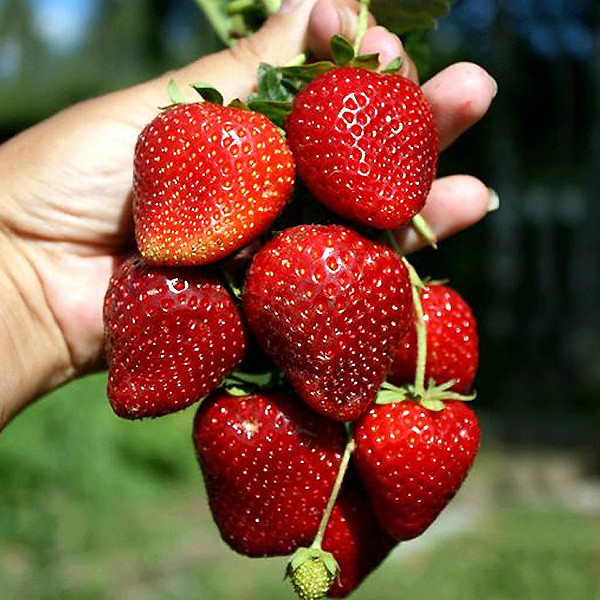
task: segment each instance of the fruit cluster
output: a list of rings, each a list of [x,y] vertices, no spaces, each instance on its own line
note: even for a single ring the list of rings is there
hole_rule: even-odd
[[[291,92],[289,102],[256,98],[248,105],[205,102],[175,104],[165,109],[141,132],[134,155],[134,219],[138,253],[124,261],[111,279],[104,306],[110,402],[116,414],[129,419],[158,416],[181,410],[202,399],[193,424],[193,440],[213,517],[226,544],[248,556],[292,555],[287,571],[298,594],[303,600],[348,595],[399,542],[419,536],[450,501],[469,471],[479,445],[479,426],[466,402],[478,365],[477,331],[473,314],[462,298],[446,285],[421,281],[408,261],[390,244],[393,229],[414,223],[428,194],[437,166],[438,138],[429,105],[419,87],[397,73],[373,71],[357,60],[345,66],[315,64],[302,71],[280,70],[277,81]],[[252,106],[276,111],[282,129]]]

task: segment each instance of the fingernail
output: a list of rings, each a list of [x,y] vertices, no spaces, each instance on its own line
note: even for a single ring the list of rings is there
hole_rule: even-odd
[[[488,188],[488,198],[487,211],[488,213],[493,212],[499,209],[500,203],[499,197],[496,191],[492,188]]]
[[[356,34],[358,22],[358,16],[355,11],[351,10],[346,6],[342,4],[337,4],[335,6],[339,21],[338,33],[347,39],[353,40]]]
[[[494,78],[490,76],[491,81],[493,85],[493,91],[492,98],[494,98],[497,94],[498,90],[498,86],[497,82]]]
[[[283,13],[287,13],[293,11],[297,6],[301,4],[304,0],[282,0],[279,10],[276,12]]]

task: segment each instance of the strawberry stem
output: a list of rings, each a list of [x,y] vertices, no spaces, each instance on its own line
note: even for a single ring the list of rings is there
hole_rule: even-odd
[[[355,54],[359,54],[360,49],[365,34],[368,26],[368,19],[370,4],[370,0],[360,0],[360,4],[357,27],[356,36],[354,46]]]
[[[425,393],[425,373],[427,353],[427,331],[421,299],[421,292],[423,285],[422,281],[414,268],[404,257],[403,261],[408,270],[411,285],[415,318],[415,324],[417,336],[417,358],[414,387],[417,397],[422,398]]]
[[[355,447],[355,443],[350,432],[348,438],[333,487],[316,535],[310,547],[312,549],[321,549],[322,542],[333,507],[337,499],[346,472],[348,467],[351,455]]]
[[[435,233],[421,214],[416,214],[412,219],[411,223],[413,228],[429,245],[435,249],[437,249],[437,237]]]
[[[227,268],[223,267],[220,269],[223,279],[224,283],[235,300],[240,301],[242,296],[242,290],[233,276]]]
[[[305,65],[308,59],[308,53],[306,52],[302,52],[286,63],[285,62],[284,69],[285,67],[289,67],[300,66]]]

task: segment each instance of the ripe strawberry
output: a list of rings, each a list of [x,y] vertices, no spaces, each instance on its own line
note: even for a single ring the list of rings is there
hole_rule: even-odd
[[[175,105],[162,111],[140,134],[135,150],[134,169],[134,219],[137,244],[144,259],[150,263],[174,265],[203,264],[214,261],[240,248],[265,231],[284,206],[293,186],[294,166],[290,151],[276,127],[263,115],[246,110],[206,102]]]
[[[398,542],[382,531],[369,504],[365,493],[353,470],[347,472],[340,493],[335,502],[326,527],[322,541],[309,547],[302,547],[292,556],[288,565],[287,573],[299,598],[307,600],[313,600],[325,597],[345,597],[355,589],[384,559]]]
[[[366,239],[348,228],[337,225],[302,225],[284,231],[256,254],[248,272],[243,297],[243,306],[248,323],[258,342],[277,364],[304,401],[315,410],[334,419],[343,421],[354,420],[368,408],[387,374],[392,357],[412,318],[412,296],[407,270],[401,259],[386,246]]]
[[[362,224],[384,229],[391,229],[407,224],[423,207],[436,171],[439,142],[430,107],[420,88],[410,80],[396,74],[381,74],[355,67],[340,67],[320,76],[303,88],[294,99],[292,110],[285,123],[289,144],[296,160],[298,175],[318,200],[343,217]]]
[[[477,372],[478,364],[478,337],[476,321],[471,309],[462,297],[453,289],[441,284],[428,284],[423,287],[420,294],[427,334],[427,350],[425,380],[433,379],[439,385],[453,379],[457,380],[451,389],[459,393],[466,393],[470,390]],[[416,330],[413,325],[408,331],[397,351],[389,372],[389,380],[398,385],[414,382],[417,358],[417,339]]]
[[[310,544],[316,533],[331,491],[346,442],[346,433],[343,425],[329,420],[310,411],[298,400],[282,393],[269,392],[236,397],[223,393],[215,393],[200,405],[194,423],[193,440],[205,483],[212,515],[225,542],[237,552],[250,556],[288,555],[300,546]]]
[[[227,291],[207,269],[150,267],[136,257],[131,257],[118,268],[111,279],[104,301],[104,316],[106,339],[106,352],[109,369],[108,396],[114,411],[120,416],[131,419],[158,416],[185,408],[216,388],[225,376],[234,369],[243,357],[246,345],[246,338],[240,315]]]
[[[475,458],[480,443],[480,430],[474,412],[463,401],[447,401],[441,411],[430,411],[411,399],[400,402],[376,405],[355,424],[354,434],[356,445],[354,456],[356,467],[369,495],[371,505],[383,530],[398,540],[407,540],[417,537],[426,530],[456,493],[467,475]]]
[[[345,483],[333,509],[322,544],[323,550],[333,553],[339,567],[339,573],[327,594],[331,597],[345,597],[355,589],[387,556],[397,543],[395,539],[382,531],[360,483],[354,472],[350,471],[346,476]]]

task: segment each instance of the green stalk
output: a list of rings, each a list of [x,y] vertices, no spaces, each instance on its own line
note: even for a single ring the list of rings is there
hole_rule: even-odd
[[[425,391],[425,374],[427,350],[427,335],[425,319],[420,295],[423,284],[416,271],[404,257],[403,261],[408,270],[412,292],[415,317],[415,322],[417,334],[417,360],[414,385],[415,393],[418,398],[423,398]]]
[[[223,43],[227,46],[231,46],[233,41],[229,34],[230,34],[230,25],[228,17],[223,7],[222,3],[218,0],[195,0],[196,4],[203,10],[211,25],[211,26]]]
[[[360,47],[361,45],[368,26],[368,20],[370,4],[370,0],[360,0],[360,7],[359,11],[356,35],[354,46],[355,54],[359,54]]]
[[[355,447],[355,443],[350,433],[344,450],[337,475],[332,490],[331,494],[324,512],[316,535],[310,547],[312,549],[321,549],[322,542],[333,507],[338,497],[349,462],[352,453]]]

